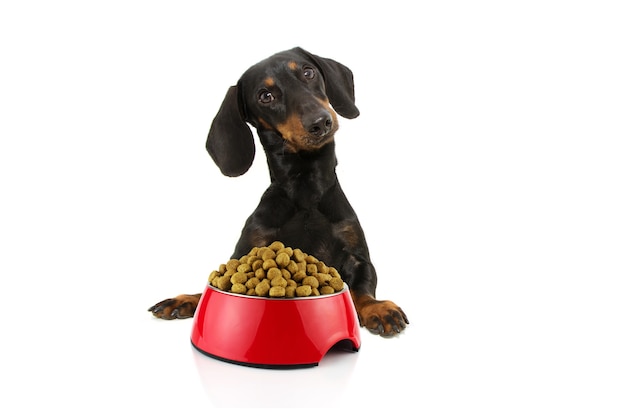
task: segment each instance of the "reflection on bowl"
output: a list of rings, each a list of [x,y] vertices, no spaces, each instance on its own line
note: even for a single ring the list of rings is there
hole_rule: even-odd
[[[329,295],[301,298],[272,298],[248,296],[225,292],[208,285],[201,298],[194,317],[191,340],[194,347],[207,355],[226,361],[249,366],[273,368],[294,368],[316,366],[328,351],[335,345],[357,352],[360,347],[359,323],[350,293],[346,284],[342,291]]]

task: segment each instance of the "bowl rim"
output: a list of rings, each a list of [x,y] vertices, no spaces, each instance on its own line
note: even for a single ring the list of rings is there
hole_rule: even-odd
[[[235,293],[229,291],[225,291],[213,286],[209,283],[207,283],[207,289],[210,289],[216,292],[231,296],[239,297],[252,300],[282,301],[312,301],[332,297],[338,296],[349,290],[349,287],[345,281],[343,287],[340,291],[335,292],[331,294],[327,294],[316,296],[294,297],[275,297],[263,296],[251,295]]]

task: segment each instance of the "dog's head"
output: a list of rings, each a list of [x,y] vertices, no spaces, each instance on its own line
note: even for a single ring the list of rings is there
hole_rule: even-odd
[[[355,118],[360,114],[355,104],[353,76],[349,68],[331,59],[318,57],[300,48],[293,49],[276,54],[249,68],[241,77],[235,86],[230,87],[222,104],[212,123],[206,144],[207,150],[224,175],[239,176],[246,172],[253,162],[255,151],[253,135],[247,123],[251,124],[260,132],[265,131],[272,132],[282,138],[285,152],[313,151],[332,141],[338,125],[336,112],[346,118]]]

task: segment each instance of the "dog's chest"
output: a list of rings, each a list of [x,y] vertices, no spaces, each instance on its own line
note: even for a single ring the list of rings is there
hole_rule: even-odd
[[[289,242],[289,245],[300,248],[320,257],[322,249],[332,245],[332,225],[328,218],[316,208],[312,208],[306,210],[302,209],[293,213],[291,217],[284,222],[277,232],[278,241]]]
[[[317,207],[306,209],[300,209],[294,212],[291,217],[284,222],[282,229],[287,232],[310,235],[318,235],[325,232],[330,229],[331,224],[327,217],[319,211]]]

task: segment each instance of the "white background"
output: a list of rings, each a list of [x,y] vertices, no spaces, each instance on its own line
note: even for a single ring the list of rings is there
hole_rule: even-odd
[[[0,405],[15,415],[80,412],[84,415],[202,413],[209,408],[227,406],[403,408],[415,415],[555,415],[609,416],[626,414],[626,291],[626,163],[626,16],[618,1],[429,2],[297,1],[212,2],[100,1],[3,2],[0,8],[0,211],[0,257],[2,326],[0,352]],[[146,308],[166,297],[203,290],[209,272],[229,257],[244,222],[269,182],[261,148],[249,173],[236,179],[223,177],[203,148],[207,132],[228,87],[251,65],[273,53],[295,46],[342,62],[354,71],[360,118],[344,121],[336,137],[341,184],[361,219],[379,275],[378,296],[403,306],[412,323],[402,336],[388,340],[362,332],[362,350],[355,354],[332,354],[314,369],[286,372],[264,371],[225,364],[197,354],[188,342],[192,320],[169,322],[153,319]]]

